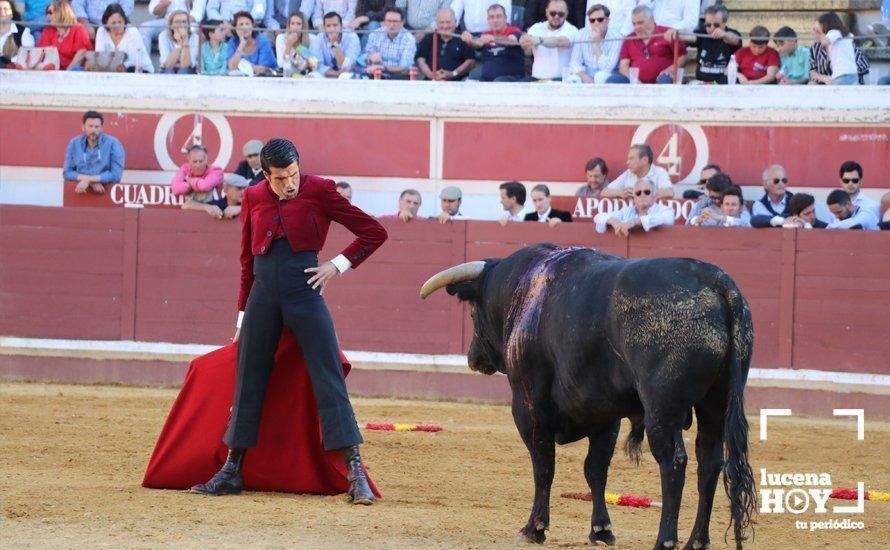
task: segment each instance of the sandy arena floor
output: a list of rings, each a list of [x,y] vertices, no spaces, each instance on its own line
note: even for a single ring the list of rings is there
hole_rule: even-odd
[[[427,422],[446,427],[440,434],[367,432],[364,456],[386,500],[371,508],[347,506],[340,497],[247,493],[239,497],[207,498],[183,492],[142,489],[139,484],[152,447],[177,390],[0,383],[0,539],[4,548],[113,547],[214,547],[341,548],[347,546],[417,548],[446,547],[473,548],[510,547],[528,515],[532,490],[530,462],[506,407],[376,399],[354,400],[360,421]],[[865,442],[856,442],[853,420],[778,419],[770,423],[768,442],[757,441],[758,419],[752,416],[752,465],[758,478],[761,466],[776,472],[830,472],[834,487],[853,487],[856,480],[865,480],[869,489],[890,492],[890,425],[867,421]],[[884,548],[890,538],[890,502],[868,502],[863,515],[759,515],[754,548],[801,548],[805,547]],[[584,547],[589,527],[590,503],[557,497],[564,491],[587,491],[582,470],[586,441],[559,448],[548,546]],[[659,510],[610,507],[619,548],[651,548],[657,533]],[[617,453],[610,472],[609,491],[641,494],[660,500],[656,463],[648,453],[639,468]],[[690,457],[680,528],[680,539],[686,539],[694,521],[696,493],[693,427],[685,436]],[[865,530],[812,532],[795,529],[795,521],[844,517],[865,522]],[[728,517],[727,499],[720,486],[711,531],[715,548],[722,548]]]

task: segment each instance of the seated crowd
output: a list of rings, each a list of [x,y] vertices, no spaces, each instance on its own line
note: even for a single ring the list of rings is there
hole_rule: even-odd
[[[771,165],[762,172],[764,194],[753,203],[749,212],[740,187],[714,163],[701,169],[698,188],[684,192],[683,199],[696,199],[686,219],[688,225],[698,226],[767,228],[778,227],[876,230],[890,228],[890,191],[883,196],[886,212],[882,213],[881,204],[861,191],[864,174],[862,166],[854,161],[845,161],[838,169],[839,187],[826,195],[827,219],[817,219],[813,195],[788,191],[789,177],[782,165]],[[609,182],[607,162],[596,156],[585,164],[586,183],[577,190],[576,197],[624,200],[629,205],[617,210],[600,212],[593,218],[597,231],[604,232],[609,226],[620,235],[640,226],[645,232],[660,225],[672,225],[677,217],[673,208],[657,201],[675,197],[675,189],[666,171],[653,163],[653,150],[646,144],[632,144],[627,155],[626,170]],[[240,214],[241,195],[245,188],[264,180],[260,162],[261,140],[252,139],[242,146],[243,159],[230,175],[210,163],[205,145],[194,144],[186,149],[186,159],[171,181],[172,195],[183,197],[183,209],[202,211],[217,219],[232,219]],[[70,140],[66,151],[63,177],[78,194],[103,194],[107,185],[121,181],[125,163],[125,152],[119,140],[103,132],[104,117],[97,111],[87,111],[82,118],[82,133]],[[553,208],[548,185],[535,185],[530,192],[532,208],[526,208],[527,194],[525,184],[512,180],[499,185],[500,203],[504,210],[499,223],[524,222],[544,223],[550,227],[573,221],[571,212]],[[447,186],[440,193],[440,212],[432,218],[442,224],[466,218],[461,211],[463,193],[459,187]],[[397,212],[383,217],[410,223],[420,218],[421,194],[417,189],[405,189],[399,196]],[[337,190],[351,202],[353,190],[348,182],[337,182]]]
[[[731,14],[723,4],[708,0],[589,0],[586,5],[567,0],[528,1],[517,12],[509,0],[151,0],[148,11],[155,18],[136,27],[130,22],[135,0],[24,0],[0,0],[0,67],[237,75],[282,75],[286,77],[471,80],[507,82],[559,80],[580,83],[614,83],[777,84],[861,85],[870,65],[839,15],[833,12],[822,13],[813,23],[813,47],[800,46],[795,30],[784,26],[772,34],[763,26],[755,26],[746,37],[727,25]],[[681,73],[687,62],[687,45],[695,47],[697,65],[694,76]],[[55,48],[59,60],[53,57],[26,55],[33,48]],[[150,55],[156,45],[159,57],[155,67]]]

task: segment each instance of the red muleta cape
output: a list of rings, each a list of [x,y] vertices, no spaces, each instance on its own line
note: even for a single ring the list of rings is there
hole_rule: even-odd
[[[323,451],[316,401],[301,352],[289,330],[284,328],[267,389],[257,445],[246,453],[243,470],[245,491],[276,491],[330,495],[345,493],[349,487],[345,465],[338,451]],[[186,489],[209,479],[223,466],[228,450],[222,439],[226,429],[233,398],[237,364],[237,344],[231,344],[192,360],[181,390],[167,418],[150,459],[142,485],[149,488]],[[341,351],[344,375],[348,374],[350,365]],[[372,490],[379,499],[380,495],[373,482],[369,480]]]

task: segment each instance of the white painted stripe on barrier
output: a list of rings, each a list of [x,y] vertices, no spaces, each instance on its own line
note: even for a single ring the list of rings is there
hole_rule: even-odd
[[[118,359],[127,360],[148,360],[170,362],[187,362],[196,357],[219,348],[211,345],[126,341],[105,341],[0,337],[0,355],[55,357],[100,360]],[[812,389],[845,393],[854,392],[881,395],[890,395],[890,375],[782,368],[772,369],[753,368],[749,371],[748,386],[765,388]],[[344,351],[347,357],[355,368],[363,370],[391,370],[434,373],[469,374],[466,356],[360,351]]]

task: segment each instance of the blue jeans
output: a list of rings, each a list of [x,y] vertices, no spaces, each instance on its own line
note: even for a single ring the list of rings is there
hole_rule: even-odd
[[[195,68],[189,67],[181,67],[177,68],[170,68],[164,69],[161,71],[165,74],[196,74]]]
[[[832,79],[831,85],[858,85],[859,83],[857,74],[846,74]]]
[[[886,76],[888,77],[883,77],[878,80],[878,85],[890,85],[890,76]]]
[[[615,84],[630,84],[630,79],[626,76],[620,73],[616,72],[606,79],[606,83]],[[659,75],[656,80],[655,84],[672,84],[673,80],[670,76],[664,75]]]

